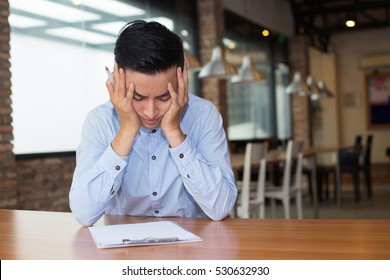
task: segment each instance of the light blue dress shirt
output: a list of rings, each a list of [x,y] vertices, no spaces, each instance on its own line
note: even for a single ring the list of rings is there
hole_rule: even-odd
[[[226,137],[221,116],[215,106],[210,102],[190,94],[190,99],[181,121],[181,129],[186,135],[185,141],[177,147],[171,149],[160,128],[152,129],[141,128],[136,137],[129,155],[121,158],[113,151],[111,144],[120,127],[119,118],[112,104],[108,102],[96,108],[89,113],[83,126],[81,141],[76,154],[77,163],[69,196],[70,207],[75,217],[82,225],[89,226],[95,223],[104,213],[140,216],[151,216],[208,217],[214,220],[221,220],[229,214],[235,203],[237,196],[237,190],[231,166]]]

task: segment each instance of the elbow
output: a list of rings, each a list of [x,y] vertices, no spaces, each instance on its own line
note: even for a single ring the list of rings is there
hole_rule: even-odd
[[[72,203],[72,200],[70,200],[69,205],[72,213],[76,220],[83,226],[88,227],[93,225],[101,216],[102,215],[97,215],[88,210],[88,209],[84,204],[81,208],[79,203]]]
[[[226,218],[227,214],[225,215],[217,215],[209,216],[210,219],[214,221],[221,221]]]
[[[237,197],[237,190],[238,189],[234,188],[230,195],[226,198],[224,203],[222,204],[225,206],[220,209],[216,209],[215,206],[217,204],[214,204],[214,211],[211,211],[207,214],[209,218],[213,220],[214,221],[220,221],[224,219],[232,213],[232,211],[235,205]]]
[[[92,217],[85,215],[81,215],[78,213],[72,210],[72,212],[74,216],[78,223],[85,227],[89,227],[93,225],[96,221],[96,220],[90,218]]]
[[[232,206],[228,206],[222,210],[218,211],[210,211],[207,215],[211,220],[216,221],[221,221],[225,219],[231,212],[233,208],[234,204]]]

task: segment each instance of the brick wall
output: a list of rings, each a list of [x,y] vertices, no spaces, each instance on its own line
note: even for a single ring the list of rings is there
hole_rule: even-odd
[[[16,159],[17,181],[17,209],[39,210],[54,211],[70,211],[68,204],[68,196],[74,170],[75,166],[75,155],[66,155],[62,156],[50,156],[27,159]]]
[[[224,19],[223,3],[222,0],[198,0],[198,15],[199,49],[199,53],[201,65],[205,64],[211,59],[212,49],[216,46],[221,46],[223,51]],[[211,79],[202,79],[202,97],[211,101],[217,107],[223,118],[225,131],[227,131],[228,124],[227,105],[227,82],[224,80],[220,80],[213,78]]]
[[[10,64],[9,60],[10,56],[9,52],[10,48],[9,42],[10,38],[9,23],[8,24],[9,8],[8,0],[0,0],[0,208],[15,208],[17,203],[17,193],[16,189],[17,183],[16,181],[17,175],[15,171],[15,158],[13,152],[13,146],[11,142],[13,139],[12,119],[11,115],[12,111],[11,104],[11,81]]]
[[[309,109],[310,101],[308,97],[304,97],[293,95],[292,102],[293,134],[293,138],[299,140],[303,140],[305,145],[308,146],[312,144],[311,130],[311,126],[309,114]],[[303,35],[299,35],[289,39],[289,60],[291,72],[291,77],[295,72],[299,71],[304,79],[308,74],[309,68],[309,62],[308,49],[309,43],[307,38]]]

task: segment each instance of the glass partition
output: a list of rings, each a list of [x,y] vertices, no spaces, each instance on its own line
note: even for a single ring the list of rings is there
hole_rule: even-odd
[[[287,57],[287,42],[283,35],[270,33],[267,37],[263,36],[262,32],[265,28],[248,21],[226,10],[225,15],[225,36],[224,40],[227,60],[239,69],[241,65],[244,55],[250,55],[257,69],[261,71],[265,77],[265,81],[249,83],[234,84],[228,81],[228,110],[229,118],[228,137],[230,141],[245,141],[262,140],[272,138],[284,139],[286,136],[290,137],[291,133],[291,118],[290,101],[289,96],[284,94],[284,89],[287,85],[288,71],[287,65],[285,68],[287,72],[283,72],[277,71],[277,65],[281,64],[286,65]]]

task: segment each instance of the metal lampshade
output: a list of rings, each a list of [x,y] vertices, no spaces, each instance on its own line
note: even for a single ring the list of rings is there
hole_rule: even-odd
[[[307,90],[307,94],[305,95],[312,95],[319,94],[320,92],[320,91],[313,76],[311,76],[309,75],[306,79]]]
[[[265,79],[264,74],[255,68],[253,61],[249,55],[245,55],[241,66],[238,72],[238,74],[232,77],[231,80],[232,83],[239,83],[258,82],[265,81]]]
[[[316,101],[314,100],[319,100],[323,98],[330,98],[334,97],[334,94],[327,88],[325,82],[321,80],[319,82],[318,80],[317,86],[319,91],[317,94],[313,94],[310,96],[311,100]]]
[[[222,51],[220,47],[214,47],[212,52],[212,56],[210,61],[202,67],[200,72],[198,76],[200,78],[214,78],[225,79],[229,78],[236,73],[236,70],[233,65],[230,64],[225,61],[222,56]]]
[[[289,94],[297,94],[301,96],[305,96],[308,95],[308,85],[307,87],[306,83],[302,82],[301,75],[299,72],[295,72],[297,73],[294,73],[293,81],[286,87],[286,93]]]

